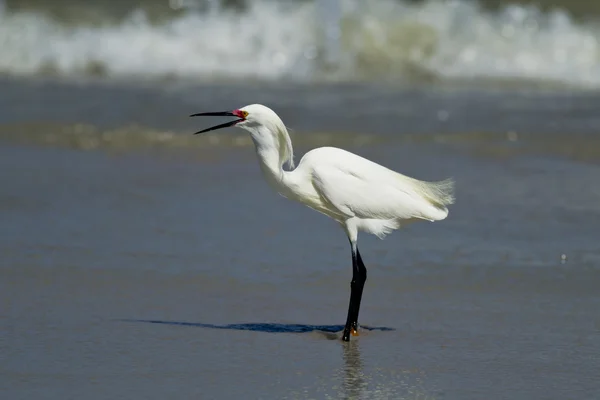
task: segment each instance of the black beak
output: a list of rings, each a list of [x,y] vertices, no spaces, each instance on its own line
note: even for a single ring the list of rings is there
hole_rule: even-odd
[[[238,123],[245,120],[241,118],[236,120],[225,123],[208,128],[194,133],[194,134],[198,134],[210,131],[228,127],[233,126]],[[212,112],[198,113],[190,115],[190,117],[201,116],[238,116],[232,112],[224,111],[226,112]]]

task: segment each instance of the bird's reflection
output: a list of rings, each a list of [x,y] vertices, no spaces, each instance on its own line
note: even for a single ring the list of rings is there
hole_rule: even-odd
[[[363,371],[363,364],[360,351],[360,344],[358,340],[342,343],[343,351],[344,368],[343,381],[343,391],[345,399],[360,399],[366,385],[366,380]]]
[[[412,399],[433,399],[434,395],[431,388],[426,388],[423,381],[425,377],[424,372],[414,367],[408,367],[394,373],[391,372],[396,369],[388,366],[388,370],[381,371],[365,369],[360,349],[360,340],[341,343],[343,351],[343,369],[337,378],[343,381],[337,397],[349,400],[367,399],[372,400],[393,398]]]

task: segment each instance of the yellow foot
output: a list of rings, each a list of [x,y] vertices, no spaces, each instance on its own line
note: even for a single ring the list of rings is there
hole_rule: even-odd
[[[358,330],[354,329],[352,329],[351,332],[352,336],[359,336],[359,334]]]

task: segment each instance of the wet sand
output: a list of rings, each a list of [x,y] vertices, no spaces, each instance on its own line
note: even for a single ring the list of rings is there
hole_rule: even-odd
[[[411,143],[344,147],[416,177],[432,180],[452,176],[457,180],[457,202],[444,222],[415,224],[381,240],[361,234],[359,244],[369,272],[359,322],[372,328],[348,344],[339,341],[348,301],[351,271],[350,254],[343,232],[323,216],[274,194],[262,179],[251,147],[215,149],[206,157],[191,153],[130,151],[117,154],[59,147],[4,145],[0,149],[0,332],[0,397],[8,399],[227,398],[304,399],[315,398],[396,399],[592,399],[600,395],[600,278],[598,165],[549,154],[515,152],[510,158],[490,156],[495,144],[443,143]],[[298,160],[307,148],[297,148]]]

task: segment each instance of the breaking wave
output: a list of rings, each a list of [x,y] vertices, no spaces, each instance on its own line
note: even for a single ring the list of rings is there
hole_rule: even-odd
[[[241,10],[222,7],[206,11],[191,6],[174,16],[160,22],[152,22],[141,8],[133,11],[123,20],[104,24],[66,23],[39,11],[3,10],[0,3],[0,73],[27,76],[38,75],[79,76],[100,75],[112,78],[138,77],[151,79],[178,78],[213,81],[230,79],[287,80],[306,82],[325,80],[361,81],[478,80],[521,80],[558,83],[593,88],[600,86],[600,28],[596,23],[575,21],[565,10],[543,12],[533,6],[507,5],[497,11],[489,11],[472,2],[433,0],[419,3],[389,0],[320,0],[286,3],[263,0],[254,0]]]

